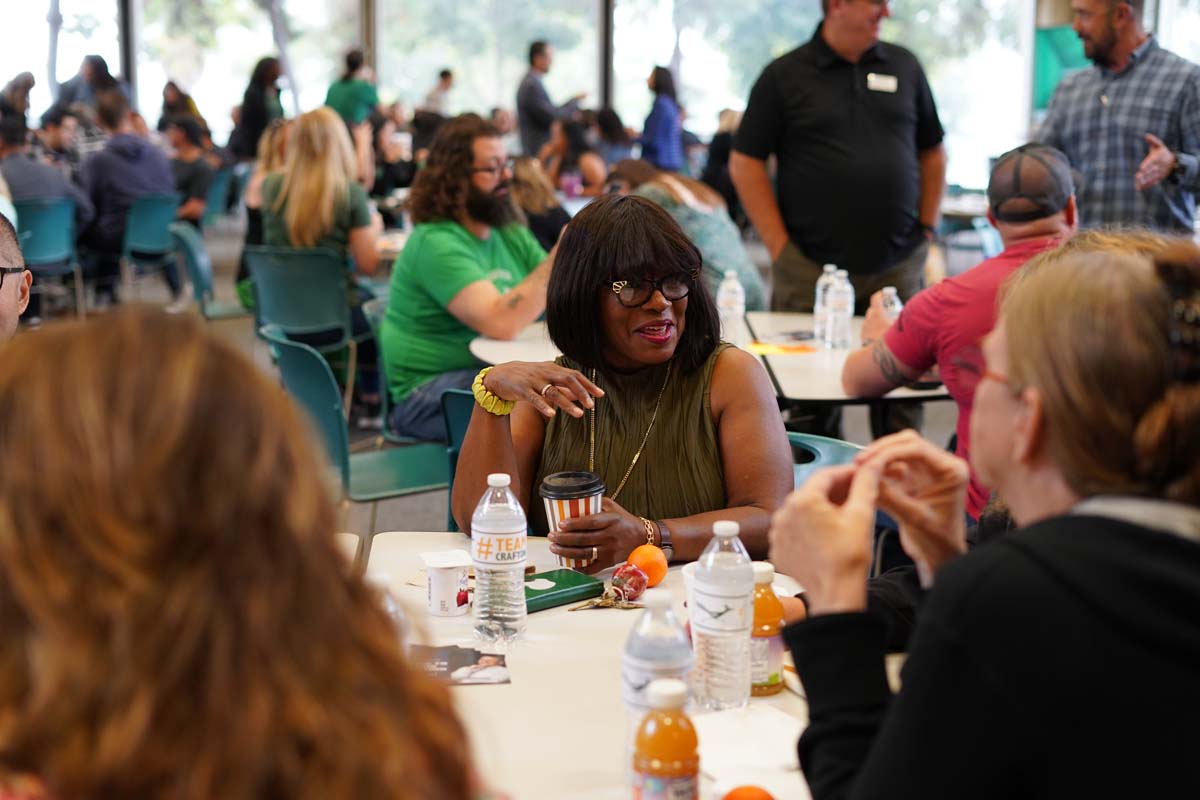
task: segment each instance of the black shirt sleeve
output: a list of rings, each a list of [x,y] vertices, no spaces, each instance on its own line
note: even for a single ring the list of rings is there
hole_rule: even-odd
[[[195,199],[206,200],[208,190],[213,178],[213,169],[201,158],[188,165],[181,175],[176,187],[177,191],[183,195],[184,201]]]
[[[923,70],[918,63],[916,70],[918,76],[916,140],[918,152],[940,145],[944,138],[944,133],[930,86]]]
[[[783,106],[772,64],[765,69],[752,88],[748,103],[735,137],[733,149],[752,158],[765,160],[771,155],[778,152],[779,143],[783,133]]]
[[[885,627],[884,645],[887,652],[903,652],[907,650],[912,632],[916,624],[918,608],[925,593],[922,587],[915,567],[905,566],[891,569],[868,582],[868,613]]]
[[[884,628],[866,613],[821,616],[787,627],[784,632],[810,705],[810,722],[799,743],[800,762],[815,800],[888,797],[893,800],[939,798],[1009,798],[1023,796],[1019,783],[1029,772],[1020,743],[1035,720],[1024,719],[1020,703],[1003,691],[1002,666],[981,662],[969,636],[988,636],[985,624],[977,633],[964,632],[955,621],[974,614],[961,612],[983,593],[994,610],[1003,611],[1004,592],[991,585],[978,592],[988,577],[979,570],[951,572],[957,563],[939,572],[938,586],[927,599],[902,675],[902,693],[890,699],[884,668]]]

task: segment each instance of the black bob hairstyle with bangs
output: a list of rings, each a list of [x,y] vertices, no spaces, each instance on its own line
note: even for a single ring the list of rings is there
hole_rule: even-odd
[[[682,333],[674,353],[678,369],[688,374],[704,364],[720,340],[720,323],[715,303],[701,276],[702,256],[674,219],[656,204],[639,196],[601,195],[580,210],[563,231],[547,290],[546,322],[551,340],[564,355],[587,368],[608,369],[603,356],[605,341],[599,306],[612,292],[612,283],[620,280],[639,281],[684,273],[692,275]]]

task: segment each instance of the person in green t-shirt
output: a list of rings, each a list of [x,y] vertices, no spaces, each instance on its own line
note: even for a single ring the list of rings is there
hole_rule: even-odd
[[[469,388],[481,364],[469,352],[468,343],[479,335],[511,340],[543,313],[554,251],[547,255],[527,228],[517,223],[508,188],[512,171],[498,130],[475,114],[466,114],[446,123],[430,151],[425,168],[419,172],[408,197],[415,226],[391,275],[389,306],[380,334],[393,407],[390,424],[397,433],[425,440],[444,440],[440,401],[446,388]]]
[[[355,49],[349,52],[345,58],[346,70],[339,79],[331,85],[327,92],[325,104],[335,110],[349,126],[356,126],[367,120],[373,111],[379,107],[380,103],[375,86],[371,82],[371,68],[365,65],[363,51]]]

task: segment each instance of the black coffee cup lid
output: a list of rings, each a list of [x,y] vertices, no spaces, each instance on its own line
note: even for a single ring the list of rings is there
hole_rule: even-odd
[[[603,494],[606,488],[602,479],[594,473],[583,471],[569,471],[556,473],[545,477],[539,489],[539,493],[543,498],[554,499],[574,499],[594,495],[598,493]]]

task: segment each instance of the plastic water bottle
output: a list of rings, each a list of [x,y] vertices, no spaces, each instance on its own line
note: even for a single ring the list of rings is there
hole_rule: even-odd
[[[882,290],[882,304],[885,315],[889,321],[894,321],[899,318],[903,307],[903,303],[898,296],[897,289],[893,286],[885,286]]]
[[[713,526],[713,537],[700,558],[693,581],[690,615],[696,661],[693,676],[694,701],[701,710],[719,710],[744,707],[748,702],[751,688],[750,655],[754,582],[751,560],[738,536],[739,525],[731,521],[718,521]]]
[[[471,520],[472,554],[476,578],[474,606],[474,630],[476,637],[490,644],[506,644],[519,637],[525,627],[526,609],[524,590],[524,567],[526,559],[527,525],[524,511],[510,488],[511,479],[507,473],[488,474],[488,488],[476,507]]]
[[[824,264],[823,273],[817,280],[814,292],[814,341],[824,343],[828,324],[829,294],[836,281],[836,275],[837,267],[833,264]]]
[[[825,341],[826,347],[837,349],[848,348],[852,345],[852,332],[851,327],[855,305],[855,295],[853,286],[846,270],[837,270],[835,277],[836,281],[830,291],[829,298],[828,325],[829,331]]]
[[[652,709],[648,692],[651,683],[660,679],[677,679],[687,684],[694,660],[691,643],[682,624],[673,611],[671,594],[664,589],[648,589],[641,599],[645,610],[627,638],[622,660],[622,700],[627,712],[626,755],[631,757],[636,729]]]
[[[622,661],[622,700],[634,721],[640,721],[651,709],[646,691],[651,681],[662,678],[673,678],[687,682],[693,663],[692,646],[681,623],[673,611],[671,595],[664,589],[648,589],[642,599],[645,611],[627,638]]]
[[[716,302],[721,323],[722,337],[728,341],[733,341],[741,332],[745,315],[745,291],[737,276],[736,271],[730,270],[724,273],[724,277],[718,288]]]

